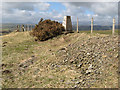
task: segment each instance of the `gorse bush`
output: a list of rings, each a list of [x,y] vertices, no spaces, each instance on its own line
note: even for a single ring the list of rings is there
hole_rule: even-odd
[[[62,34],[63,30],[64,32],[64,26],[63,28],[62,24],[58,23],[59,22],[48,20],[50,19],[46,20],[41,19],[39,23],[38,22],[38,26],[37,24],[34,29],[33,29],[31,33],[30,31],[30,35],[31,35],[37,38],[37,40],[41,41],[45,41],[46,40],[57,36],[61,34]]]

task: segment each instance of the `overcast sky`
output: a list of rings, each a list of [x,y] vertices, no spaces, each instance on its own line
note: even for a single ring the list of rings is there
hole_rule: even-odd
[[[116,23],[117,23],[118,13],[118,3],[116,2],[62,2],[64,3],[60,2],[26,2],[5,2],[3,3],[2,4],[2,22],[5,23],[38,23],[40,19],[40,18],[49,19],[50,19],[62,22],[64,16],[68,15],[72,17],[72,22],[76,22],[77,17],[79,18],[79,22],[81,25],[84,24],[90,24],[90,21],[93,16],[94,20],[94,23],[100,25],[111,25],[113,17],[117,18],[116,19]]]

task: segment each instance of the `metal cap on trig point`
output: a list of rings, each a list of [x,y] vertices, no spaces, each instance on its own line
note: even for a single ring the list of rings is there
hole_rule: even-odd
[[[72,27],[71,16],[64,16],[64,19],[62,25],[64,26],[65,30],[66,31],[71,32],[72,31]]]

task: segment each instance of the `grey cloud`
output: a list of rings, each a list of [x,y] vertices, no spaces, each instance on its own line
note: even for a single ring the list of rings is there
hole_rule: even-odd
[[[94,16],[95,22],[99,23],[97,22],[101,22],[104,26],[104,24],[108,24],[112,23],[112,18],[115,17],[116,19],[116,23],[118,20],[118,3],[116,2],[71,2],[67,3],[63,3],[63,5],[65,5],[67,9],[70,13],[68,14],[71,15],[73,19],[73,21],[76,21],[77,16],[80,20],[82,22],[87,21],[85,22],[90,22],[92,16],[93,18]],[[89,14],[85,13],[86,10],[90,10],[89,11],[94,13],[92,14],[93,13]],[[72,7],[74,7],[75,11],[74,13],[74,11]]]
[[[71,8],[72,6],[76,7],[77,10],[77,7],[81,7],[83,9],[84,7],[84,11],[86,9],[91,11],[95,13],[95,14],[106,15],[116,15],[118,10],[118,6],[117,2],[70,2],[66,4],[63,3],[63,6],[64,4],[67,8]],[[79,13],[79,10],[78,11]]]
[[[46,12],[46,10],[48,10],[50,6],[50,4],[48,3],[30,3],[26,2],[28,3],[15,3],[9,4],[11,3],[5,3],[3,7],[4,7],[3,10],[4,13],[3,14],[4,17],[3,18],[4,22],[9,22],[28,23],[26,22],[33,23],[37,23],[41,17],[42,18],[56,20],[62,21],[63,20],[63,16],[67,15],[71,15],[72,17],[72,21],[76,21],[77,17],[79,18],[81,24],[82,23],[87,22],[89,25],[90,23],[91,17],[94,17],[95,23],[98,24],[107,24],[112,23],[112,19],[114,16],[117,20],[117,12],[118,10],[117,3],[110,3],[106,2],[102,3],[96,2],[77,2],[61,3],[66,6],[66,10],[65,10],[61,13],[59,13],[53,10],[52,12]],[[93,12],[93,14],[88,14],[87,15],[86,10]],[[37,12],[33,9],[37,8],[39,12]],[[15,18],[10,18],[13,17]]]
[[[43,11],[47,11],[45,10],[49,9],[50,5],[47,3],[38,3],[34,2],[36,3],[30,2],[13,2],[5,3],[7,2],[3,3],[2,11],[3,21],[3,22],[10,23],[15,23],[13,22],[19,23],[23,23],[30,22],[28,23],[32,22],[30,23],[36,23],[35,19],[36,20],[37,20],[41,17],[46,15],[44,15],[39,13],[40,12],[46,13]],[[36,8],[37,12],[35,10]]]
[[[3,8],[3,12],[4,10],[7,14],[7,11],[9,13],[13,13],[14,9],[22,10],[33,11],[35,8],[39,10],[47,10],[48,9],[50,5],[48,3],[44,3],[38,2],[40,3],[34,2],[4,2],[3,5],[2,10]]]
[[[30,11],[34,10],[33,3],[23,2],[25,3],[17,2],[6,2],[8,3],[3,3],[3,11],[9,12],[13,11],[13,9],[25,10],[29,10]]]

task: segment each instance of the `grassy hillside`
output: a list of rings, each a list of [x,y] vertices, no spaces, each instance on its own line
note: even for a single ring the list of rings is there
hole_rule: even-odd
[[[7,35],[1,36],[2,40],[2,69],[3,77],[2,85],[3,83],[3,88],[50,88],[62,88],[67,87],[65,88],[78,87],[100,87],[98,88],[104,87],[102,88],[109,87],[118,87],[118,82],[117,75],[116,70],[117,72],[117,66],[118,58],[113,57],[111,61],[107,61],[109,66],[107,66],[106,70],[110,71],[108,72],[100,71],[103,73],[108,76],[101,77],[106,79],[98,79],[98,81],[94,81],[92,85],[88,85],[87,79],[86,81],[85,81],[77,77],[83,76],[85,75],[81,74],[81,69],[76,68],[75,64],[70,64],[70,65],[66,63],[62,64],[61,61],[65,60],[64,55],[66,55],[66,47],[68,50],[68,52],[75,51],[78,46],[82,47],[81,45],[87,42],[84,42],[90,39],[91,37],[94,42],[94,39],[100,38],[100,39],[105,37],[108,40],[117,42],[117,32],[114,38],[113,37],[110,33],[112,32],[110,31],[95,31],[93,35],[89,34],[91,32],[87,31],[85,32],[81,31],[81,33],[71,33],[66,35],[62,35],[54,38],[47,41],[42,42],[38,42],[34,41],[34,38],[29,35],[29,32],[13,32]],[[116,47],[114,51],[113,49],[109,48],[107,53],[111,53],[110,55],[117,55],[117,46],[118,45],[113,43],[109,44],[114,46],[112,47]],[[74,57],[74,54],[80,53],[77,50],[76,52],[72,52],[73,54],[70,56]],[[87,84],[82,84],[77,81],[81,80]],[[101,54],[103,49],[104,52],[105,47],[101,47]],[[108,56],[104,56],[101,60],[108,57],[109,58],[109,54]],[[82,48],[87,51],[87,47]],[[72,45],[73,45],[73,47],[68,47]],[[116,62],[113,62],[115,58]],[[69,60],[70,55],[67,59]],[[103,33],[101,34],[96,34],[98,33]],[[89,60],[89,56],[87,60]],[[81,86],[77,85],[80,84]],[[99,42],[102,43],[102,41]],[[63,53],[58,53],[61,52]],[[85,76],[88,77],[90,76]]]

